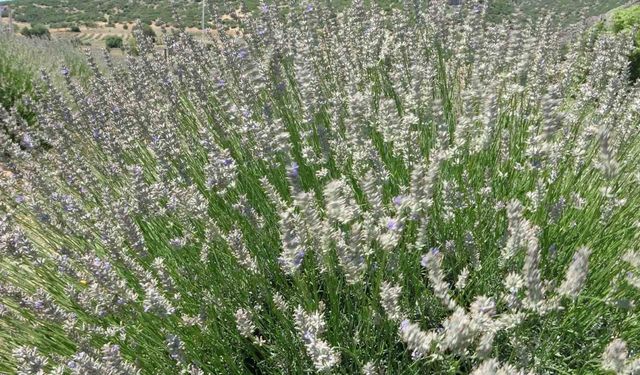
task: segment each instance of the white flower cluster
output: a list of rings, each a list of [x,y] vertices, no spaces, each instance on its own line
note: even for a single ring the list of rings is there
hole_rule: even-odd
[[[640,370],[640,358],[632,359],[629,358],[629,351],[626,342],[620,339],[614,339],[605,349],[602,358],[602,365],[603,369],[614,372],[620,375],[637,374]]]
[[[305,312],[302,306],[297,306],[294,312],[294,320],[296,328],[305,346],[308,355],[311,359],[316,370],[320,372],[329,370],[340,362],[340,356],[338,352],[325,341],[320,338],[326,328],[326,324],[320,311],[309,313]]]
[[[255,335],[256,327],[252,320],[252,314],[248,311],[241,308],[236,311],[235,316],[236,322],[236,326],[241,336],[248,339],[252,340],[256,345],[261,346],[265,344],[265,341],[262,337]]]

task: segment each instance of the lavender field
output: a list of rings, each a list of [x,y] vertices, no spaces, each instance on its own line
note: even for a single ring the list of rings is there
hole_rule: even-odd
[[[260,6],[233,36],[211,31],[206,43],[178,30],[161,34],[163,49],[138,31],[135,48],[118,57],[0,32],[0,135],[0,374],[40,375],[219,374],[640,374],[640,81],[633,76],[633,54],[640,40],[632,21],[624,31],[587,23],[563,26],[552,16],[516,22],[487,22],[487,2],[405,1],[391,10],[358,0],[348,7],[334,8],[322,1]]]

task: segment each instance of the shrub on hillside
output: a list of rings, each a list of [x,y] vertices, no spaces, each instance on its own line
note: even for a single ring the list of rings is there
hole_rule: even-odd
[[[633,32],[634,48],[629,54],[630,70],[630,79],[634,81],[640,78],[640,5],[635,5],[615,12],[612,21],[612,28],[615,33],[626,32]]]
[[[81,32],[81,30],[79,26],[78,25],[74,25],[69,28],[70,33],[71,32],[75,32],[76,33]]]
[[[52,22],[47,24],[49,29],[60,29],[69,28],[71,25],[71,23],[66,21],[61,21],[59,22]]]
[[[612,27],[615,32],[619,32],[625,30],[629,30],[640,25],[640,5],[636,5],[630,7],[624,8],[615,12],[612,19]]]
[[[108,49],[117,48],[122,48],[123,46],[123,38],[119,36],[111,35],[110,35],[105,38],[105,44]]]
[[[27,37],[34,37],[50,39],[50,32],[49,30],[46,26],[38,24],[31,27],[25,27],[21,30],[21,34]]]

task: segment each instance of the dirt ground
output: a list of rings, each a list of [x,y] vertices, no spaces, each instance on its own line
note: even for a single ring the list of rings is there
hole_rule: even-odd
[[[77,38],[84,44],[89,47],[96,48],[105,48],[105,37],[112,35],[122,37],[125,44],[132,36],[132,32],[135,22],[119,23],[109,25],[105,22],[95,22],[95,27],[87,27],[83,25],[79,26],[81,32],[72,32],[67,28],[55,28],[49,29],[52,37],[57,38],[72,39]],[[202,40],[207,41],[211,41],[211,36],[203,34],[202,29],[190,27],[192,28],[185,28],[187,32]],[[27,26],[31,26],[28,23],[14,22],[15,31]],[[238,35],[240,32],[238,28],[230,28],[225,32],[229,35]],[[151,25],[158,36],[162,35],[162,27],[155,25]],[[235,18],[244,18],[247,14],[242,14],[238,8],[235,12]],[[225,14],[220,17],[221,20],[227,20],[232,19],[232,14]],[[176,28],[170,27],[166,27],[167,32]]]

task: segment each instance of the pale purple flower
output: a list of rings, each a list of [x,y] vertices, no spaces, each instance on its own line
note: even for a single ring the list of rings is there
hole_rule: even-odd
[[[30,134],[25,133],[22,138],[21,145],[26,148],[29,149],[33,148],[34,147],[34,143],[32,138]]]
[[[423,267],[427,267],[429,259],[428,259],[427,255],[424,255],[421,259],[421,264]]]
[[[392,201],[395,206],[400,206],[404,201],[406,197],[402,195],[398,195],[398,196],[393,197]]]
[[[299,166],[296,161],[292,162],[290,167],[289,170],[289,176],[292,177],[298,177],[299,173]]]
[[[421,264],[423,267],[427,267],[429,260],[430,257],[431,259],[431,256],[435,256],[439,254],[440,250],[438,249],[440,248],[434,247],[430,249],[431,254],[424,255],[421,260]]]
[[[293,265],[297,267],[299,267],[301,264],[305,254],[305,251],[299,251],[295,256],[293,261]]]
[[[389,219],[387,223],[387,228],[390,230],[395,231],[399,230],[402,226],[402,224],[396,220],[394,219]]]
[[[406,331],[409,327],[410,323],[408,319],[405,319],[401,322],[400,327],[402,331]]]

